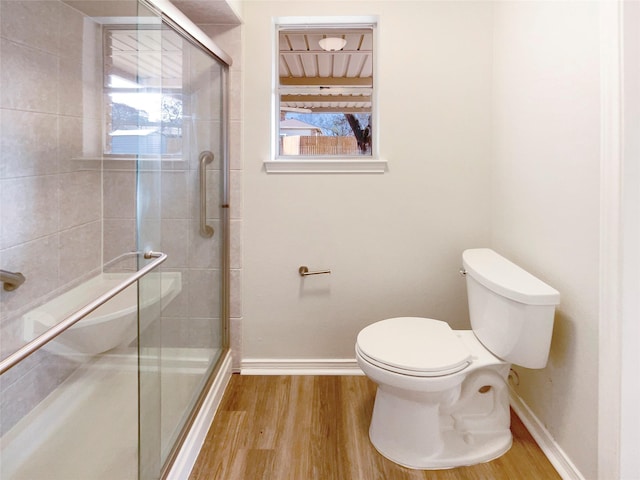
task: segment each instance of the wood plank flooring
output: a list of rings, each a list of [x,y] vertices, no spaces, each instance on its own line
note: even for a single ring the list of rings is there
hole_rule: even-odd
[[[504,455],[494,461],[470,467],[433,471],[416,471],[399,466],[381,456],[369,442],[368,430],[376,389],[376,385],[365,376],[246,376],[234,375],[231,380],[192,472],[190,480],[452,480],[556,480],[560,477],[517,417],[512,412],[513,447]]]

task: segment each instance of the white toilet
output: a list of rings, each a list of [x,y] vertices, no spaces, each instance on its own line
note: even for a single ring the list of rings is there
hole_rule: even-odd
[[[547,362],[553,326],[555,307],[559,302],[559,292],[490,249],[470,249],[462,253],[472,331],[453,331],[446,322],[426,318],[406,317],[386,319],[368,326],[359,333],[356,344],[356,358],[362,371],[378,385],[369,434],[372,443],[381,454],[396,463],[412,469],[445,469],[485,462],[499,457],[510,448],[512,442],[507,381],[511,362],[529,368],[544,368]]]

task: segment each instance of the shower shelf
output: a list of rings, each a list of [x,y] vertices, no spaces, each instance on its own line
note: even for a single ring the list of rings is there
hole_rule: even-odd
[[[105,293],[46,331],[1,361],[0,362],[0,375],[4,373],[36,351],[46,344],[54,339],[112,298],[124,290],[157,267],[167,259],[167,254],[160,252],[147,251],[143,254],[145,259],[153,259],[151,262],[145,265],[139,270],[117,285]],[[141,252],[131,252],[135,255],[141,254]]]

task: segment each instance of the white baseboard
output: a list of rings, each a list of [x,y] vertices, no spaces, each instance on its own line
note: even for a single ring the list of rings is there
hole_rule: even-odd
[[[231,356],[228,350],[221,364],[219,372],[210,388],[189,432],[170,470],[164,480],[186,480],[189,476],[201,449],[215,414],[231,376]]]
[[[363,375],[362,371],[357,364],[356,359],[243,359],[241,363],[241,374],[246,375]]]
[[[585,480],[585,478],[554,439],[549,432],[520,396],[510,387],[510,400],[511,406],[520,419],[563,480]]]

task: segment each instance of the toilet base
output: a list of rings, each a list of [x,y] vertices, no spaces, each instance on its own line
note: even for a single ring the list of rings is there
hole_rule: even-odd
[[[393,462],[407,468],[421,470],[433,470],[448,469],[484,463],[498,458],[507,452],[512,446],[512,437],[511,432],[496,432],[462,435],[455,431],[443,432],[443,450],[438,454],[424,458],[408,458],[404,455],[398,455],[390,454],[379,448],[374,439],[370,436],[371,442],[379,453]]]
[[[510,415],[507,390],[502,378],[507,372],[490,369],[469,375],[459,390],[455,388],[444,392],[430,393],[401,390],[384,386],[378,386],[369,433],[370,440],[378,452],[393,462],[408,468],[425,470],[436,469],[446,469],[483,463],[499,457],[508,451],[513,443],[510,428]],[[491,385],[487,393],[479,393],[477,385]]]

